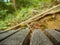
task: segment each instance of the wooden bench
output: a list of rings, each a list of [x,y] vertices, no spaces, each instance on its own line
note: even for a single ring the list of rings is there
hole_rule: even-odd
[[[31,45],[53,45],[53,44],[48,38],[40,29],[36,29],[36,31],[35,29],[31,35],[30,44]]]
[[[60,29],[54,29],[59,32],[60,32]]]
[[[0,42],[12,35],[18,31],[19,30],[11,30],[0,34]]]
[[[12,35],[6,39],[1,42],[0,41],[0,45],[22,45],[24,41],[25,40],[27,35],[29,34],[30,30],[28,29],[23,29],[21,30],[20,30],[16,33]],[[3,36],[3,35],[2,34],[2,36]],[[27,42],[27,41],[26,40],[26,42]]]
[[[60,32],[53,30],[49,30],[49,29],[45,31],[45,33],[51,40],[54,44],[55,45],[60,45]]]
[[[0,35],[2,33],[8,32],[10,30],[5,30],[3,31],[4,30],[0,31]]]

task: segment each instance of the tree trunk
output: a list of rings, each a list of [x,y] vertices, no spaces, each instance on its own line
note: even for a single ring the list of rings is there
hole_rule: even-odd
[[[17,15],[17,9],[16,4],[16,0],[12,0],[10,1],[14,4],[12,5]]]
[[[58,4],[58,0],[51,0],[51,5],[54,6],[52,5],[57,5]]]

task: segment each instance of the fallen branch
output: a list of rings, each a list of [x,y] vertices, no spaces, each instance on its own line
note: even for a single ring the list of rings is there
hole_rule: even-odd
[[[40,14],[36,15],[33,17],[23,22],[22,22],[19,24],[15,26],[11,27],[5,30],[10,30],[15,28],[23,24],[26,24],[38,19],[43,17],[47,14],[47,12],[51,11],[51,10],[56,8],[60,6],[60,4],[58,5],[57,5],[45,11]],[[57,12],[52,12],[55,13]],[[48,14],[49,14],[49,13],[48,12]],[[38,18],[38,17],[39,17],[40,18]]]

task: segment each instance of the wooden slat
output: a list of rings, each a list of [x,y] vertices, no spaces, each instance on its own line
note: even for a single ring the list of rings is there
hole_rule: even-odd
[[[53,30],[46,30],[45,32],[47,35],[52,41],[55,45],[60,45],[60,32]]]
[[[35,29],[31,35],[30,45],[53,45],[53,44],[48,38],[40,29],[36,29],[36,31]]]
[[[11,30],[0,34],[0,42],[7,38],[18,31],[19,30]]]
[[[54,29],[59,32],[60,32],[60,29]]]
[[[10,31],[8,30],[2,30],[1,32],[0,30],[0,34],[3,33]]]
[[[22,44],[24,41],[27,35],[29,34],[30,30],[28,29],[23,29],[13,35],[4,40],[5,41],[0,42],[0,45],[22,45]]]

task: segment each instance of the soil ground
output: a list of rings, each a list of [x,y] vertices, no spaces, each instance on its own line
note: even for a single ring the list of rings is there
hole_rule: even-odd
[[[38,28],[43,29],[60,29],[60,13],[55,14],[49,15],[45,17],[44,18],[37,21],[32,22],[30,25],[30,27],[33,29],[37,29],[35,28],[40,29]]]

